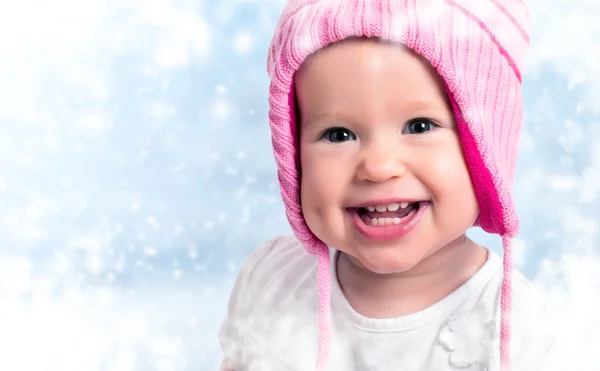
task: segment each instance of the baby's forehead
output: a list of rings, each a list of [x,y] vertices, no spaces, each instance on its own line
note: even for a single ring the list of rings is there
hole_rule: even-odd
[[[365,111],[373,110],[386,113],[385,120],[392,117],[403,118],[412,115],[433,115],[445,120],[453,118],[449,98],[442,80],[437,71],[426,59],[405,46],[375,39],[355,38],[334,43],[319,50],[311,55],[293,76],[294,112],[297,126],[305,126],[321,121],[326,121],[346,123],[352,121],[367,121],[376,118],[364,116]]]
[[[428,60],[411,49],[401,44],[387,42],[374,39],[354,38],[349,40],[339,41],[320,49],[308,56],[293,75],[295,88],[306,86],[315,86],[320,89],[340,86],[342,90],[346,86],[350,87],[357,82],[372,82],[380,79],[384,84],[394,84],[398,86],[414,84],[421,86],[429,86],[438,91],[444,91],[442,80],[437,71]],[[353,91],[343,91],[348,94]]]

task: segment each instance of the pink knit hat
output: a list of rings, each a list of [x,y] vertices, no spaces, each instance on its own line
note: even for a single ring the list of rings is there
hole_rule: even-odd
[[[299,158],[294,105],[294,74],[309,55],[329,44],[351,37],[376,37],[405,45],[429,61],[443,81],[453,109],[464,152],[480,208],[477,225],[487,232],[502,236],[504,251],[504,271],[501,301],[501,320],[500,351],[502,370],[510,370],[510,327],[512,262],[511,239],[518,234],[519,224],[511,192],[516,163],[523,111],[521,80],[525,54],[529,44],[528,28],[529,14],[523,0],[401,0],[288,0],[277,25],[268,53],[268,71],[271,81],[269,92],[269,117],[279,181],[287,216],[295,234],[309,252],[318,256],[319,322],[319,347],[316,369],[325,371],[330,349],[330,287],[328,247],[309,230],[302,214],[300,200]]]

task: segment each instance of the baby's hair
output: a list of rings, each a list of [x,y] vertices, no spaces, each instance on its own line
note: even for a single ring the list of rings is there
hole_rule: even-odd
[[[298,96],[296,92],[296,91],[295,87],[291,93],[295,96],[293,97],[294,103],[294,112],[295,128],[292,129],[296,131],[296,145],[299,150],[300,146],[301,124],[302,117],[299,105]]]

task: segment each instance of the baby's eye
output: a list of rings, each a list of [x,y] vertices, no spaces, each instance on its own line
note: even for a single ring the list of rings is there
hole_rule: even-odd
[[[321,138],[334,143],[350,140],[356,140],[356,136],[350,130],[342,128],[333,128],[325,131]]]
[[[428,119],[424,118],[418,118],[410,121],[408,123],[404,129],[402,134],[423,134],[427,132],[436,128],[438,126],[434,122]]]

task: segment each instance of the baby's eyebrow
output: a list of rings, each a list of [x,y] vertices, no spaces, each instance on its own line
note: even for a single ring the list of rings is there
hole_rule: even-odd
[[[430,112],[446,111],[442,103],[434,100],[424,99],[416,99],[404,103],[401,105],[390,103],[388,109],[396,114],[403,115],[407,115]],[[338,111],[331,111],[333,112],[315,113],[317,114],[307,115],[301,121],[302,127],[309,127],[318,126],[332,122],[347,123],[355,121],[351,116]]]
[[[325,112],[311,115],[307,117],[301,121],[302,126],[306,128],[316,126],[322,125],[328,123],[334,122],[347,123],[353,121],[350,116],[340,112]]]
[[[400,105],[396,103],[390,103],[387,108],[392,112],[398,113],[409,114],[416,111],[431,110],[437,110],[445,108],[444,105],[445,101],[440,102],[439,100],[435,99],[415,99],[404,102]]]

